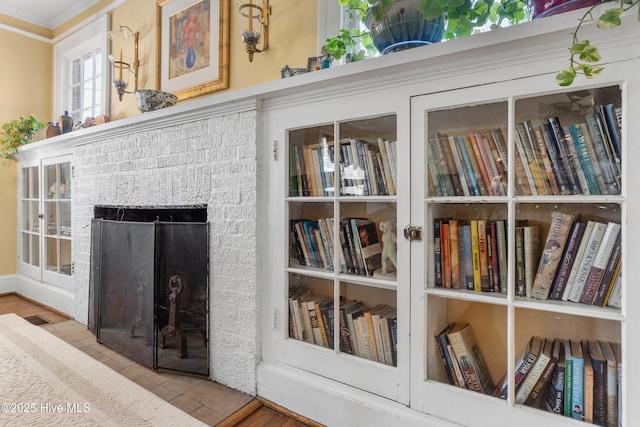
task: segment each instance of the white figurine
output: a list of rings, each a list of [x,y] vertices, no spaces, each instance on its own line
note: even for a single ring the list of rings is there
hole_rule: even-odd
[[[381,258],[382,268],[376,272],[375,276],[384,277],[394,277],[397,270],[397,235],[395,223],[388,221],[381,221],[379,226],[382,233],[381,237],[382,243],[382,251]]]

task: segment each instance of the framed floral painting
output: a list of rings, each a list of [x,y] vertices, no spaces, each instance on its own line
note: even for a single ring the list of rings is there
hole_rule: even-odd
[[[229,84],[229,1],[223,0],[157,0],[157,88],[174,94],[181,100],[192,98],[228,88]]]

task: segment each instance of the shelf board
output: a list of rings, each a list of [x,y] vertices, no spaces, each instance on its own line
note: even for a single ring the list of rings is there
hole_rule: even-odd
[[[513,302],[513,306],[517,308],[524,308],[542,311],[554,312],[608,320],[623,321],[624,317],[620,310],[604,307],[591,306],[574,302],[551,300],[539,300],[518,298]]]
[[[500,293],[488,292],[479,292],[462,289],[458,290],[439,288],[429,288],[424,292],[431,296],[436,296],[445,298],[477,302],[488,303],[500,305],[507,305],[508,303],[506,295]]]

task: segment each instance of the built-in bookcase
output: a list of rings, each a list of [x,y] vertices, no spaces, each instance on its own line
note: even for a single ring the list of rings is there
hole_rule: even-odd
[[[442,390],[433,386],[433,382],[446,384],[451,388],[444,392],[450,402],[465,394],[474,392],[466,373],[468,360],[458,360],[457,368],[453,350],[442,349],[436,337],[448,323],[470,324],[475,334],[476,344],[491,374],[491,386],[519,390],[513,380],[521,362],[521,354],[533,335],[550,340],[561,339],[582,342],[586,350],[586,340],[608,341],[620,349],[624,318],[620,303],[621,281],[618,277],[624,266],[616,268],[615,256],[605,255],[612,270],[606,280],[590,284],[601,294],[599,303],[576,291],[592,269],[585,260],[583,270],[570,277],[571,268],[579,269],[580,251],[570,257],[564,253],[569,243],[572,224],[576,222],[600,224],[603,233],[607,224],[622,224],[625,217],[624,173],[625,136],[621,127],[623,89],[615,85],[576,90],[553,90],[543,95],[527,94],[499,84],[493,86],[491,96],[483,101],[474,100],[477,92],[461,91],[456,96],[439,94],[415,98],[412,105],[413,128],[412,141],[413,165],[424,168],[423,187],[412,193],[414,203],[424,207],[425,240],[423,285],[412,283],[415,297],[425,298],[423,320],[416,323],[426,325],[416,346],[425,345],[426,351],[422,356],[427,371],[415,389],[427,399],[437,390],[442,399]],[[584,238],[584,258],[595,257],[600,243],[589,242],[586,231],[573,245],[577,248]],[[517,408],[524,404],[513,391],[502,395],[505,406]],[[624,259],[624,232],[620,240],[613,239],[610,245],[620,259]],[[567,265],[564,297],[558,279],[563,261]],[[559,213],[570,215],[560,229],[551,219]],[[469,105],[448,106],[451,99],[469,99]],[[614,390],[622,390],[624,378],[618,378]],[[580,401],[580,412],[588,408],[586,401]],[[467,382],[453,379],[457,371]],[[499,397],[486,392],[488,399],[498,401]],[[567,417],[580,418],[579,414],[567,413]],[[616,409],[623,399],[616,396]],[[561,413],[554,422],[563,422]],[[462,416],[462,423],[473,421]]]

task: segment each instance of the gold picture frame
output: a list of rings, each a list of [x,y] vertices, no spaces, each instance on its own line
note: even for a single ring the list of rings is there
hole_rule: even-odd
[[[230,28],[228,0],[157,0],[157,61],[156,88],[176,95],[179,100],[185,100],[229,88],[229,32]]]

